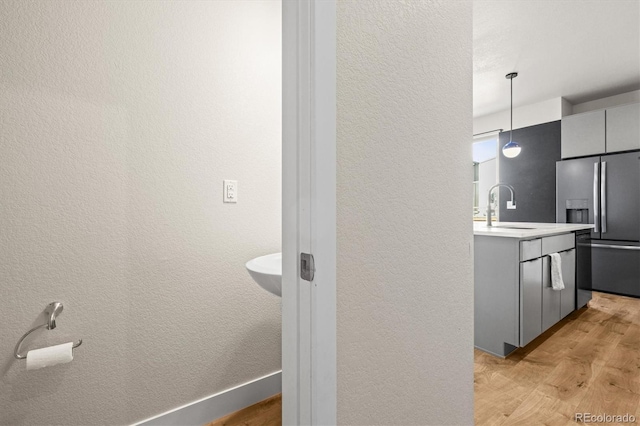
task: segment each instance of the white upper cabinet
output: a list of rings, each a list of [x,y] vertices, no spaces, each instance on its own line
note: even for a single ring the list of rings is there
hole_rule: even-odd
[[[608,109],[606,111],[606,153],[631,150],[636,149],[640,149],[640,104],[630,104]]]
[[[563,159],[568,158],[588,156],[601,154],[640,149],[640,104],[635,103],[606,109],[567,116],[562,118],[561,129],[561,155]]]
[[[600,110],[562,117],[561,126],[561,158],[568,158],[593,155],[604,153],[606,148],[605,141],[605,110]]]

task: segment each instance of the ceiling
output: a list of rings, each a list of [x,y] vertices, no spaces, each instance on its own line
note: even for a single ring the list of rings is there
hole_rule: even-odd
[[[509,80],[504,78],[507,73],[516,71],[520,74],[513,81],[515,107],[558,97],[562,97],[575,104],[640,89],[640,0],[473,0],[473,94],[474,118],[509,109]]]

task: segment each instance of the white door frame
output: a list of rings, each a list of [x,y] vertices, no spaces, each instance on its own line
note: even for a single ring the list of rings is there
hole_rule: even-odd
[[[283,425],[336,425],[336,159],[336,0],[283,0],[283,204],[282,357]],[[315,261],[315,276],[311,282],[300,279],[300,253],[311,253]]]

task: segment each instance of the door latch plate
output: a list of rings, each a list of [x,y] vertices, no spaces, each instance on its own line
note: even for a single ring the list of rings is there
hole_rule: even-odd
[[[300,275],[303,280],[310,281],[314,280],[315,267],[314,258],[312,254],[304,253],[300,253]]]

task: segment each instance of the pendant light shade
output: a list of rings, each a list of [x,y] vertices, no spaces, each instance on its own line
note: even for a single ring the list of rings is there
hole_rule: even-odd
[[[517,77],[518,73],[517,72],[513,72],[506,75],[505,77],[511,81],[511,109],[510,107],[511,114],[510,141],[502,147],[502,151],[503,155],[508,158],[513,158],[517,157],[520,153],[522,149],[518,143],[512,141],[513,123],[513,78]]]
[[[512,141],[509,142],[503,146],[502,151],[503,155],[508,158],[514,158],[519,155],[521,151],[521,146],[516,143]]]

